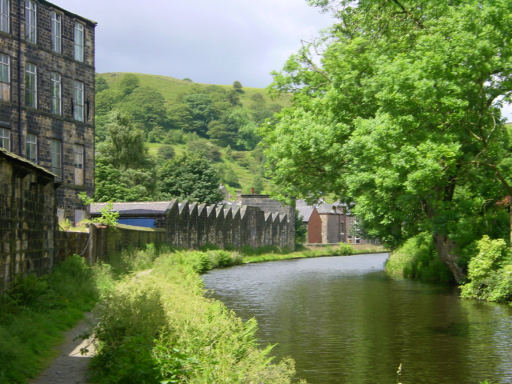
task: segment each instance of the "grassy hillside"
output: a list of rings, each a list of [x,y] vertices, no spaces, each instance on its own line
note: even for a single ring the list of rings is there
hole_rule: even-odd
[[[119,88],[123,77],[127,74],[135,75],[140,81],[141,87],[148,87],[159,91],[166,100],[167,105],[171,105],[176,102],[181,97],[192,92],[196,89],[205,90],[212,87],[219,87],[227,91],[233,89],[232,85],[217,85],[197,83],[189,80],[182,80],[171,77],[147,74],[131,73],[116,72],[110,73],[97,74],[98,77],[105,79],[111,88]],[[270,98],[265,89],[259,88],[244,87],[243,86],[244,93],[240,96],[243,106],[249,106],[251,98],[254,94],[261,94],[267,103],[275,103],[284,106],[288,106],[290,102],[289,98],[283,96],[276,99]]]
[[[263,165],[264,161],[261,151],[257,149],[258,140],[257,127],[290,102],[287,97],[271,98],[264,89],[244,87],[240,88],[233,85],[215,85],[194,83],[190,80],[181,80],[164,76],[130,73],[103,73],[96,76],[97,97],[96,102],[96,138],[100,148],[107,137],[109,121],[112,111],[118,111],[129,118],[137,128],[144,132],[145,145],[153,159],[161,159],[163,152],[174,153],[174,158],[188,152],[203,152],[217,171],[223,184],[233,197],[238,189],[247,194],[253,188],[262,193],[271,193],[272,185],[263,176]]]

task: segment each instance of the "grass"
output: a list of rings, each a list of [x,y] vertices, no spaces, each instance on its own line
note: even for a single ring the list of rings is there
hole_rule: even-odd
[[[254,335],[257,327],[254,321],[244,323],[219,302],[205,298],[200,275],[209,270],[243,263],[384,251],[381,247],[360,249],[344,244],[338,246],[313,249],[303,248],[295,252],[271,248],[253,250],[248,248],[240,251],[209,250],[199,251],[178,251],[149,244],[144,250],[129,250],[110,256],[109,263],[88,267],[83,259],[75,255],[57,266],[52,273],[41,277],[29,276],[16,282],[11,289],[0,297],[0,383],[25,383],[40,372],[57,354],[56,346],[62,341],[64,332],[72,327],[100,301],[98,311],[103,321],[97,331],[100,344],[100,352],[94,363],[97,381],[101,383],[123,383],[156,382],[156,378],[169,383],[240,382],[244,376],[256,382],[277,383],[291,382],[293,375],[293,361],[287,360],[275,364],[271,363],[270,348],[259,350]]]
[[[212,84],[197,83],[178,79],[168,76],[133,73],[140,81],[140,86],[153,88],[161,92],[168,105],[175,103],[180,97],[192,91],[194,87],[201,89],[205,89],[212,86]],[[249,105],[252,96],[257,93],[261,94],[267,103],[277,103],[286,106],[290,105],[290,98],[284,95],[279,97],[275,100],[270,98],[265,89],[249,87],[243,87],[244,92],[240,96],[241,101],[244,106]],[[110,87],[117,87],[126,73],[117,72],[115,73],[110,73],[96,74],[106,80]],[[232,90],[232,85],[214,85],[228,90]]]
[[[58,354],[55,348],[62,340],[64,331],[72,327],[83,317],[83,313],[92,309],[101,293],[101,286],[95,282],[95,278],[102,274],[88,267],[83,259],[77,256],[73,256],[55,268],[51,274],[41,277],[30,276],[17,280],[13,286],[5,293],[0,296],[0,365],[0,383],[25,383],[30,378],[38,374],[47,363]]]
[[[255,320],[243,322],[220,302],[205,297],[200,274],[214,268],[230,266],[241,262],[240,253],[221,250],[201,251],[175,251],[158,255],[152,264],[150,272],[132,274],[122,277],[113,292],[98,306],[99,324],[95,331],[99,346],[98,353],[92,362],[93,377],[97,383],[239,383],[291,383],[294,375],[294,363],[290,358],[274,364],[270,355],[271,347],[260,349],[255,338],[257,327]],[[129,263],[133,265],[145,265],[157,255],[153,252],[139,252]]]
[[[278,260],[282,260],[308,258],[331,256],[341,256],[361,254],[377,253],[386,252],[384,247],[376,245],[361,247],[348,244],[340,243],[339,245],[335,246],[312,248],[299,247],[299,249],[293,252],[277,249],[265,251],[264,248],[256,254],[251,254],[251,251],[244,254],[242,260],[243,263],[254,263]]]

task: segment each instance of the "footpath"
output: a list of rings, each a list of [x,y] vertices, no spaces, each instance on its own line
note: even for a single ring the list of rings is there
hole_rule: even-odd
[[[91,339],[83,340],[80,336],[87,332],[92,328],[93,318],[91,313],[86,313],[84,319],[72,329],[65,334],[65,341],[59,348],[60,354],[44,372],[40,376],[35,379],[30,381],[30,384],[88,384],[87,377],[87,368],[95,351],[94,345]],[[88,352],[82,355],[82,348],[87,348]]]

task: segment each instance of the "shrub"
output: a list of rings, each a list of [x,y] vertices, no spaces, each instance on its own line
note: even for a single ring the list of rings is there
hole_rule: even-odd
[[[426,282],[430,282],[453,283],[453,276],[444,264],[440,260],[433,246],[431,235],[428,233],[423,233],[409,239],[399,248],[392,253],[386,263],[386,271],[393,276],[401,276]]]
[[[477,244],[478,254],[471,259],[468,266],[468,276],[469,282],[461,287],[461,293],[462,297],[480,299],[495,302],[508,302],[512,301],[512,256],[503,239],[491,239],[485,235]]]

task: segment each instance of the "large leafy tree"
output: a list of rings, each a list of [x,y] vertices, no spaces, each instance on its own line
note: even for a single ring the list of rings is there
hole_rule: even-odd
[[[144,143],[144,135],[142,131],[134,127],[129,119],[117,111],[113,111],[110,115],[106,125],[107,139],[98,145],[98,151],[96,157],[95,180],[95,200],[100,201],[132,201],[153,200],[156,195],[156,174],[153,161],[148,155]]]
[[[505,0],[391,0],[330,1],[320,0],[309,2],[334,12],[338,21],[319,41],[306,45],[286,62],[283,72],[274,74],[273,91],[294,93],[293,107],[284,110],[276,121],[264,129],[266,153],[271,174],[286,194],[310,197],[332,192],[344,200],[356,202],[355,213],[362,218],[367,232],[394,246],[420,232],[431,231],[437,253],[459,282],[464,279],[464,270],[460,260],[465,248],[484,233],[499,235],[500,227],[500,213],[495,203],[512,192],[510,185],[511,166],[510,143],[500,112],[501,102],[509,99],[512,88],[512,2]],[[320,61],[312,56],[320,51]]]
[[[159,170],[160,193],[164,199],[172,198],[187,199],[191,201],[213,204],[221,201],[223,197],[219,189],[219,178],[215,171],[206,158],[192,154],[186,153],[178,158],[165,162]]]

